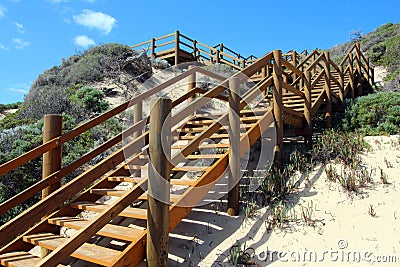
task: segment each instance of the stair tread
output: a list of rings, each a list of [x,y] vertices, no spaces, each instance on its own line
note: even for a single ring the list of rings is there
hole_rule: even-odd
[[[112,249],[107,248],[93,244],[85,243],[70,255],[70,256],[80,259],[94,263],[107,266],[113,262],[120,254],[120,252]],[[55,235],[51,233],[41,233],[32,235],[24,236],[23,239],[26,242],[43,247],[48,249],[53,250],[60,246],[66,242],[68,238]]]
[[[84,202],[71,203],[70,206],[73,208],[82,210],[86,210],[100,213],[101,212],[110,207],[110,205],[93,203],[84,201]],[[127,207],[129,208],[124,209],[118,216],[125,217],[139,219],[146,220],[147,218],[147,210],[145,209]]]
[[[121,197],[122,196],[127,192],[129,192],[127,190],[115,189],[104,188],[100,188],[98,189],[92,189],[90,190],[92,194],[104,195],[109,196]],[[174,194],[170,194],[170,199],[171,201],[175,201],[179,199],[182,196],[180,195]],[[145,193],[140,196],[139,196],[138,200],[147,200],[147,193]]]
[[[18,252],[11,252],[0,255],[0,261],[1,265],[5,266],[16,267],[33,267],[37,266],[41,259],[38,257],[33,255],[28,252],[25,252],[22,251]]]
[[[109,177],[108,179],[109,181],[118,182],[122,182],[137,183],[142,180],[148,178],[128,177]],[[171,179],[170,182],[172,185],[189,186],[193,185],[196,181],[197,180],[191,180],[175,179]]]
[[[99,235],[126,241],[134,241],[138,239],[144,230],[128,227],[110,224],[107,224],[96,234]],[[55,225],[62,226],[78,230],[85,227],[90,224],[90,220],[80,219],[82,218],[68,217],[57,217],[48,219],[48,222]]]
[[[210,166],[176,166],[172,168],[172,171],[179,172],[203,172],[207,170]],[[134,165],[125,165],[125,169],[134,170],[148,170],[148,166]]]

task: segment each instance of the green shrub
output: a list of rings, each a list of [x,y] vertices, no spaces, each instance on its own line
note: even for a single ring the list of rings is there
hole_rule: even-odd
[[[393,134],[398,134],[400,130],[400,92],[380,92],[360,97],[356,99],[355,103],[346,109],[343,121],[343,130],[358,131],[366,135]]]
[[[100,113],[108,109],[109,105],[104,99],[104,95],[102,91],[99,90],[92,87],[84,86],[75,92],[75,94],[70,98],[73,102],[82,104],[85,109],[92,112],[99,113]]]

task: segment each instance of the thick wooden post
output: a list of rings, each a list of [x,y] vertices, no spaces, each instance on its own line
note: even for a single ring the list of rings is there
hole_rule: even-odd
[[[355,87],[354,74],[354,69],[353,65],[354,63],[354,59],[353,54],[349,54],[349,58],[350,74],[350,79],[351,93],[351,97],[353,101],[355,97]]]
[[[227,213],[231,216],[235,216],[239,214],[239,191],[240,169],[240,106],[240,101],[239,88],[240,90],[239,78],[235,77],[229,79],[229,131],[230,129],[229,136],[230,143],[229,158],[229,168],[228,187],[230,190],[228,193],[228,206]]]
[[[180,35],[179,31],[176,31],[175,34],[175,65],[178,65],[179,64],[179,60],[180,44]]]
[[[283,126],[282,95],[282,66],[281,61],[282,55],[281,50],[275,50],[273,53],[274,58],[273,65],[273,78],[274,82],[273,101],[273,109],[276,127],[276,134],[275,157],[275,162],[279,167],[283,161],[283,130],[284,124]]]
[[[339,97],[343,108],[344,106],[344,75],[344,71],[343,66],[339,66],[339,85],[340,83],[339,92]]]
[[[169,181],[171,166],[169,161],[171,156],[171,129],[170,114],[172,106],[171,100],[167,98],[157,98],[152,103],[152,108],[150,113],[149,144],[150,163],[149,166],[148,192],[147,225],[147,266],[154,267],[168,266],[168,239],[170,219],[169,218],[169,209],[170,191],[166,181]]]
[[[325,114],[326,120],[326,127],[328,128],[332,127],[332,103],[331,88],[330,79],[331,81],[330,65],[330,61],[329,52],[325,51],[327,52],[324,52],[324,57],[325,84],[326,102],[325,106],[326,110],[326,116]]]
[[[304,93],[305,97],[304,110],[304,114],[306,123],[306,127],[308,134],[306,139],[306,143],[307,149],[311,149],[312,145],[312,116],[311,112],[312,106],[312,97],[311,72],[307,71],[305,74],[304,81]]]
[[[220,63],[220,51],[218,50],[216,50],[216,63]]]
[[[223,49],[224,47],[222,43],[220,44],[219,45],[219,51],[222,52],[223,52]],[[223,55],[220,55],[221,59],[223,59]]]
[[[155,57],[156,56],[155,53],[155,38],[152,38],[151,41],[151,57]]]
[[[43,154],[43,158],[42,179],[46,179],[50,175],[60,170],[62,163],[62,147],[60,146],[52,150]],[[44,125],[43,144],[57,137],[61,136],[62,132],[62,116],[54,114],[44,115]],[[46,198],[50,194],[55,191],[61,186],[61,182],[58,182],[42,190],[42,199]]]
[[[42,179],[45,179],[52,174],[60,170],[62,166],[62,146],[58,146],[52,150],[43,154],[42,173]],[[44,123],[43,144],[62,135],[62,116],[54,114],[49,114],[44,116]],[[61,187],[61,181],[56,183],[55,183],[46,188],[42,190],[42,199],[44,199],[49,195]],[[40,258],[45,258],[52,251],[42,247],[41,246],[40,253]]]

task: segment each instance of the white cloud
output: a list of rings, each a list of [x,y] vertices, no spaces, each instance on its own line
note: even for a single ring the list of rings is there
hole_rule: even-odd
[[[96,29],[107,35],[111,32],[116,23],[116,19],[109,15],[105,14],[101,12],[97,12],[90,10],[87,9],[83,10],[81,14],[73,16],[74,21],[78,24],[89,28],[90,29]]]
[[[14,24],[17,28],[17,29],[20,33],[24,33],[25,32],[24,25],[20,23],[16,22]]]
[[[28,46],[29,46],[29,42],[23,40],[19,38],[13,38],[12,41],[15,45],[15,48],[20,49],[22,49]]]
[[[81,36],[76,36],[74,42],[75,44],[84,48],[89,48],[87,47],[91,46],[95,45],[95,41],[92,39],[84,35],[79,35]]]
[[[4,16],[4,15],[7,11],[7,10],[4,6],[0,5],[0,17]]]
[[[9,47],[7,47],[2,44],[0,44],[0,50],[9,50]]]
[[[18,84],[12,85],[12,87],[6,88],[6,90],[23,94],[27,94],[28,93],[31,86],[31,84],[25,83],[22,83]]]

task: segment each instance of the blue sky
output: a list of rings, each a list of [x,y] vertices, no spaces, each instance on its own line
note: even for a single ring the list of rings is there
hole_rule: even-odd
[[[253,55],[260,56],[274,49],[297,50],[321,48],[325,49],[349,40],[349,33],[354,30],[360,30],[363,34],[372,31],[380,25],[390,22],[397,23],[399,19],[400,2],[396,0],[364,1],[352,0],[320,1],[271,1],[265,0],[253,1],[219,0],[180,1],[108,0],[0,0],[0,103],[10,103],[23,100],[32,83],[43,71],[61,63],[62,59],[84,50],[93,45],[115,42],[131,45],[155,37],[167,34],[179,29],[184,34],[212,46],[221,42],[243,55]]]

